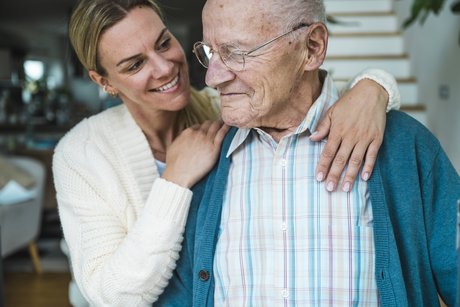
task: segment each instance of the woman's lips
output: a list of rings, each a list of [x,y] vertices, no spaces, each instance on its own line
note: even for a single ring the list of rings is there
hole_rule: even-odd
[[[165,93],[174,91],[176,89],[179,82],[179,73],[178,75],[168,83],[162,86],[152,90],[152,91],[156,92]]]

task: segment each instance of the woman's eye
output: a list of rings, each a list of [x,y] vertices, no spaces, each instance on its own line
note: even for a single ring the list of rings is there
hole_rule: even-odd
[[[168,38],[166,39],[162,42],[161,43],[158,47],[159,50],[165,50],[169,48],[171,43],[171,38]]]
[[[144,61],[141,60],[137,61],[128,67],[128,71],[130,71],[130,72],[138,70],[141,66],[143,62]]]

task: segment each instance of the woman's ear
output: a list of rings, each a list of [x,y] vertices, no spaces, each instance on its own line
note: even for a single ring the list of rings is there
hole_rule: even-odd
[[[107,79],[95,71],[91,69],[88,73],[88,74],[91,80],[100,86],[103,90],[105,92],[110,95],[114,97],[118,95],[118,91],[114,87],[110,85]]]
[[[107,81],[107,80],[98,73],[97,72],[93,70],[89,70],[88,73],[89,76],[91,80],[97,84],[102,87],[106,86],[108,82]]]
[[[308,59],[305,65],[305,71],[312,71],[318,69],[323,63],[326,55],[328,42],[328,31],[326,27],[323,23],[315,23],[310,26],[309,33],[307,40]]]

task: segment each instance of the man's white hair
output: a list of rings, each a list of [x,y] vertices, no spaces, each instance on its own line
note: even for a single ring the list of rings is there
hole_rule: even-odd
[[[307,23],[309,24],[319,22],[326,24],[326,17],[325,8],[323,0],[271,0],[269,11],[273,14],[272,16],[276,21],[278,23],[285,26],[292,27],[299,25],[301,23]]]

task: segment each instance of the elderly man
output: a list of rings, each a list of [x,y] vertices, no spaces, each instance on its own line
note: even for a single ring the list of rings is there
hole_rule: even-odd
[[[328,37],[322,0],[314,0],[208,0],[203,11],[204,42],[195,45],[195,53],[202,64],[207,67],[206,83],[220,91],[223,121],[238,128],[228,134],[223,146],[221,159],[208,178],[196,187],[188,222],[185,241],[176,272],[158,305],[171,306],[289,306],[293,305],[310,306],[435,306],[439,304],[438,295],[450,306],[456,305],[457,258],[455,249],[456,201],[460,196],[460,179],[436,139],[416,121],[401,113],[389,112],[384,141],[380,150],[373,174],[367,182],[360,178],[348,192],[328,192],[324,183],[315,180],[314,168],[325,143],[313,143],[308,137],[337,96],[331,77],[319,68],[325,58]]]

